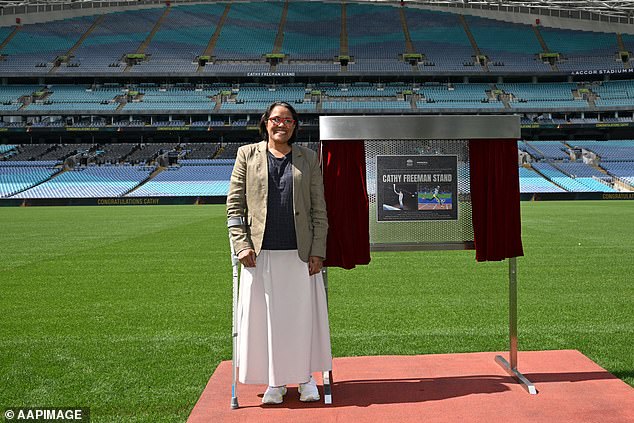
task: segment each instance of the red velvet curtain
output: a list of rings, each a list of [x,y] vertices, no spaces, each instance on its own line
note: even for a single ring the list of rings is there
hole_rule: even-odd
[[[353,268],[357,265],[370,263],[369,218],[369,206],[367,192],[364,141],[328,141],[322,143],[322,159],[325,195],[327,206],[329,227],[327,242],[327,257],[324,265],[331,267]]]
[[[469,145],[470,159],[470,174],[472,209],[472,213],[477,261],[496,261],[523,255],[521,236],[520,202],[519,189],[519,176],[517,160],[517,143],[513,140],[471,140]]]

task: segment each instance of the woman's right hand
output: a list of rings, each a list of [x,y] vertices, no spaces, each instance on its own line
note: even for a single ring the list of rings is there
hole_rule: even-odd
[[[239,252],[238,257],[239,260],[241,264],[245,267],[255,267],[256,263],[256,255],[254,250],[249,248],[243,250]]]

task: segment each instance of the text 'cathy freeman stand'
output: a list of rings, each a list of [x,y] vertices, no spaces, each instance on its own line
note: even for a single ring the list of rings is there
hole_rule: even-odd
[[[516,116],[324,116],[320,117],[320,142],[329,225],[326,266],[349,269],[370,262],[370,251],[455,250],[476,249],[476,261],[496,261],[509,259],[509,307],[510,363],[500,355],[494,359],[531,394],[537,394],[536,388],[517,368],[517,256],[523,256],[519,207],[519,181],[517,163],[517,141],[520,137],[520,118]],[[332,402],[331,386],[333,374],[324,374],[325,403]]]

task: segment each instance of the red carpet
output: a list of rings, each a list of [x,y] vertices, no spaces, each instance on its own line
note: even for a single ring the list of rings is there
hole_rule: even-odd
[[[266,386],[238,384],[239,410],[230,409],[231,387],[231,362],[222,362],[214,373],[188,419],[189,423],[216,422],[294,422],[452,422],[467,423],[476,422],[499,423],[514,422],[634,423],[634,389],[606,371],[576,350],[550,351],[520,352],[518,358],[518,369],[537,387],[538,395],[530,395],[494,361],[495,353],[477,353],[407,356],[387,356],[336,358],[333,364],[333,404],[324,406],[323,401],[315,403],[301,403],[298,399],[297,386],[290,386],[283,405],[263,406],[260,398]],[[508,353],[500,354],[508,359]]]

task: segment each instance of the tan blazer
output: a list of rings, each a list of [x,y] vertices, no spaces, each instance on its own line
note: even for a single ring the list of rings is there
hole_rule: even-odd
[[[227,198],[227,218],[245,217],[245,225],[230,228],[231,237],[236,255],[244,249],[252,248],[258,255],[261,249],[267,214],[268,181],[267,141],[239,147],[231,178],[229,192]],[[311,255],[326,258],[327,216],[322,177],[317,155],[313,150],[293,144],[292,149],[293,197],[294,220],[299,258],[306,263]]]

